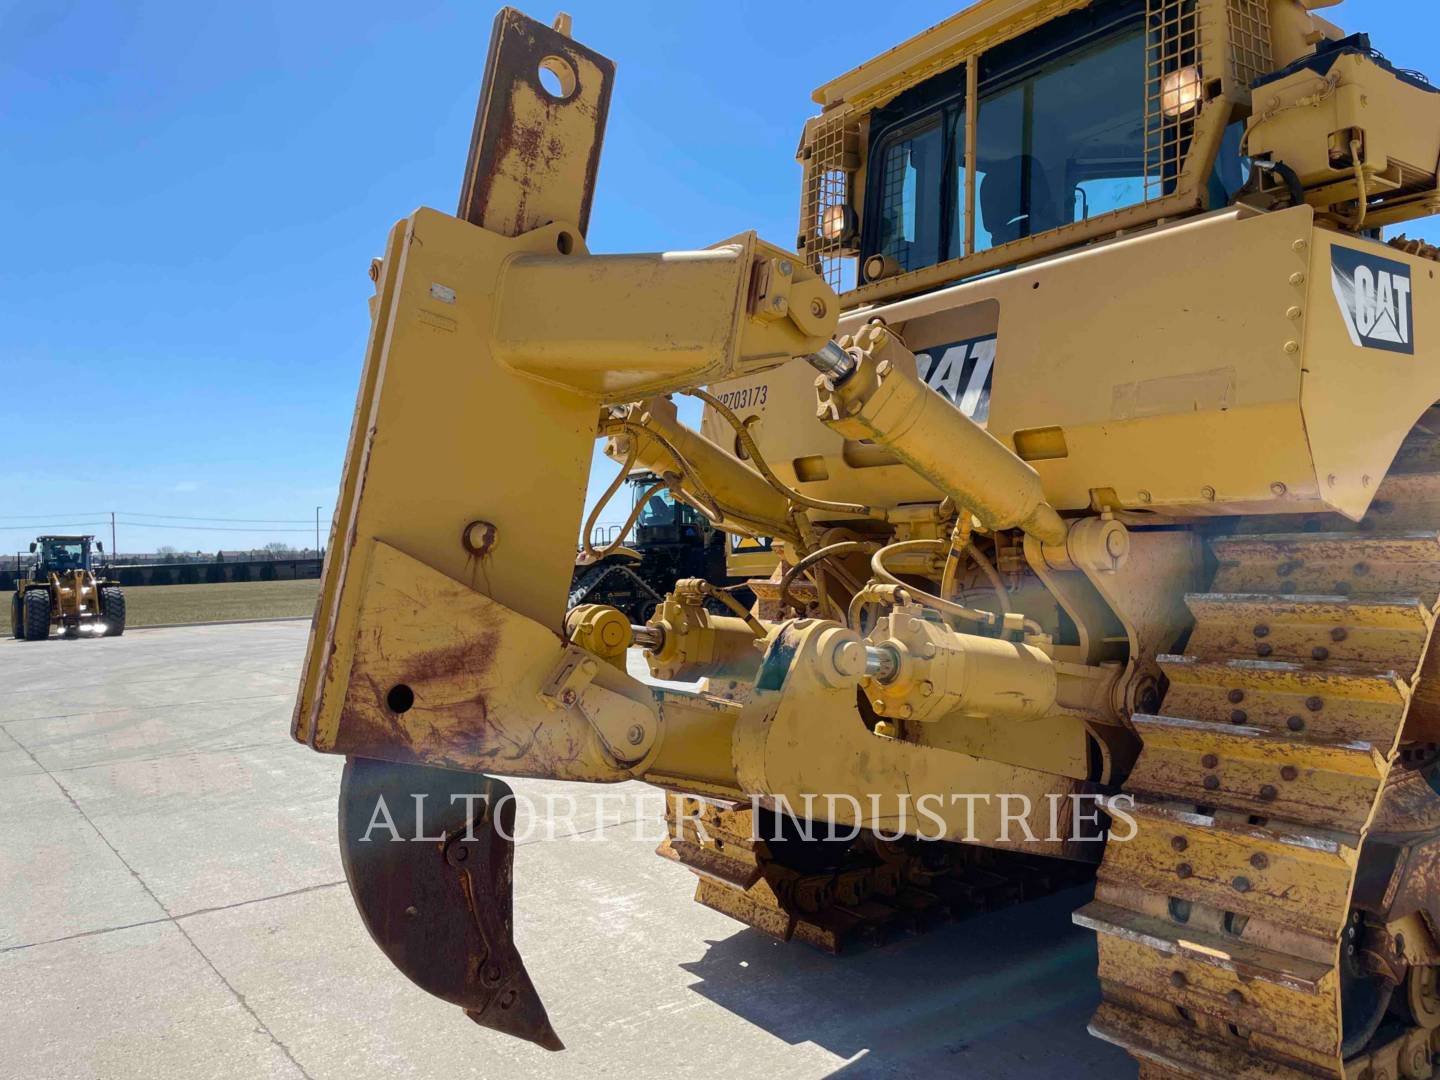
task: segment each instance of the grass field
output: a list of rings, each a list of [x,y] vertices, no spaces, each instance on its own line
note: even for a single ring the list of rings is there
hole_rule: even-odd
[[[133,587],[125,589],[128,628],[175,623],[189,623],[312,615],[320,583],[318,578],[280,581]],[[11,593],[0,593],[0,611],[5,614],[0,634],[8,636]]]

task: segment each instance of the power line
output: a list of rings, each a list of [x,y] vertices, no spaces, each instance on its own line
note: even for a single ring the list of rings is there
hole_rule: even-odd
[[[152,518],[166,520],[260,524],[284,524],[307,525],[311,524],[310,519],[261,519],[155,514],[126,511],[115,511],[114,513],[134,518]],[[0,517],[0,522],[15,522],[14,527],[27,527],[32,521],[68,518],[81,518],[104,517],[107,523],[111,511],[97,511],[95,512],[76,512],[47,515],[24,515]]]
[[[11,526],[0,526],[0,528],[38,528],[52,528],[56,526],[56,521],[60,517],[57,513],[54,518],[46,517],[36,518],[32,521],[18,521]],[[81,526],[94,526],[94,524],[110,524],[108,515],[104,521],[60,521],[60,524],[81,524]],[[84,514],[72,514],[72,517],[89,517]]]
[[[18,516],[0,517],[0,521],[28,521],[35,517],[39,520],[50,517],[104,517],[108,510],[77,510],[72,513],[60,514],[16,514]]]
[[[150,522],[141,522],[120,520],[116,525],[142,529],[165,529],[185,531],[218,531],[254,533],[311,533],[311,528],[277,528],[266,526],[246,527],[175,525]]]
[[[104,521],[62,522],[26,523],[10,526],[0,526],[0,531],[10,532],[17,531],[26,531],[36,529],[65,528],[75,528],[108,524],[108,520]]]
[[[309,519],[251,519],[245,518],[209,517],[157,514],[152,514],[124,511],[117,511],[117,513],[136,518],[154,518],[172,520],[215,522],[255,523],[262,524],[270,523],[277,524],[310,524]]]

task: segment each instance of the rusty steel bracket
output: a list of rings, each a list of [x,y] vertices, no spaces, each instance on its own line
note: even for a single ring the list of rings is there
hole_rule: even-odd
[[[651,751],[657,736],[656,713],[647,706],[595,683],[596,677],[612,670],[594,655],[573,645],[567,645],[537,693],[540,702],[551,710],[577,710],[594,729],[620,767],[640,761]]]
[[[505,236],[516,236],[554,221],[574,222],[586,234],[615,72],[614,62],[569,38],[567,18],[552,29],[507,6],[496,15],[457,214],[462,219]]]
[[[461,1007],[474,1022],[553,1050],[564,1049],[513,942],[512,873],[515,802],[509,785],[490,776],[350,757],[343,772],[340,795],[340,838],[343,864],[354,901],[371,936],[395,966],[427,992]]]

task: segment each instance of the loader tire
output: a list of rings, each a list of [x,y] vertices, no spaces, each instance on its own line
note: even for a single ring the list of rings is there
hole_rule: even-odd
[[[126,603],[123,590],[115,586],[101,588],[100,603],[101,616],[105,626],[104,637],[118,637],[124,633],[126,624]]]
[[[12,636],[18,640],[24,640],[24,627],[23,608],[21,595],[18,591],[12,594],[11,613],[11,628]]]
[[[23,639],[31,641],[45,640],[49,637],[51,616],[51,597],[47,588],[29,589],[24,595],[23,604]]]

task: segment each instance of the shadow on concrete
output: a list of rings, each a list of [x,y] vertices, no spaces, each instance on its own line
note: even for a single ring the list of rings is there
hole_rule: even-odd
[[[1085,1025],[1099,1000],[1093,934],[1072,925],[1069,915],[1091,897],[1089,885],[1026,904],[949,925],[928,933],[836,959],[799,944],[782,944],[751,928],[711,943],[703,959],[683,967],[698,978],[692,990],[792,1045],[808,1041],[850,1061],[831,1075],[845,1078],[954,1076],[968,1078],[1103,1077],[1107,1080],[1135,1075],[1135,1066],[1123,1053],[1088,1036]]]

